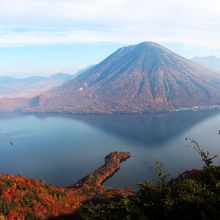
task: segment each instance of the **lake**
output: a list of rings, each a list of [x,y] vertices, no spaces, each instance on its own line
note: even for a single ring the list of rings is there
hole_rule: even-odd
[[[109,186],[118,187],[130,186],[134,187],[144,179],[150,179],[154,178],[153,170],[148,167],[152,167],[156,160],[163,162],[165,171],[174,176],[187,169],[198,168],[202,166],[201,159],[195,151],[195,150],[188,146],[185,137],[189,137],[195,139],[203,146],[212,153],[220,155],[220,138],[219,132],[220,126],[220,110],[204,110],[200,111],[183,111],[158,114],[132,114],[92,115],[56,114],[22,114],[0,113],[0,173],[18,174],[43,180],[48,183],[59,185],[71,185],[104,163],[104,157],[109,153],[113,151],[129,151],[131,154],[131,158],[121,164],[121,169],[110,179],[105,184]],[[219,161],[220,156],[216,161]]]

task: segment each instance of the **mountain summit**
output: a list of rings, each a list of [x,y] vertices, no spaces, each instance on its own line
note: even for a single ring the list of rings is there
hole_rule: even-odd
[[[150,42],[144,42],[137,45],[128,46],[119,49],[97,65],[65,84],[31,100],[29,111],[65,111],[69,112],[98,113],[127,112],[149,112],[174,110],[176,109],[197,106],[220,104],[220,77],[219,73],[208,69],[190,61],[180,56],[156,43]]]

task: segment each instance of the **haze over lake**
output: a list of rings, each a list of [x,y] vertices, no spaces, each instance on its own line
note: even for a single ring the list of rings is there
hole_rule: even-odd
[[[4,113],[0,114],[0,173],[17,174],[35,178],[41,179],[51,184],[62,185],[71,185],[104,163],[104,157],[109,153],[113,151],[127,151],[131,152],[131,158],[121,165],[121,170],[105,183],[107,186],[131,186],[135,187],[137,183],[147,178],[149,179],[153,177],[152,170],[148,170],[153,164],[155,159],[164,163],[165,170],[173,176],[187,169],[196,168],[201,166],[201,159],[192,148],[188,147],[184,139],[188,137],[195,139],[203,146],[212,153],[220,155],[220,149],[219,144],[220,136],[218,132],[220,128],[220,111],[216,110],[204,110],[202,111],[184,111],[159,114],[129,114],[95,115],[53,114],[20,114]],[[9,144],[13,141],[13,145]]]

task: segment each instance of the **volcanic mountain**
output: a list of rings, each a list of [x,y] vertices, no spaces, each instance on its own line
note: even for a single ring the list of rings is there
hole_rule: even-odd
[[[30,100],[25,111],[63,112],[90,113],[108,113],[121,112],[125,113],[136,112],[155,112],[166,111],[196,106],[216,105],[220,104],[220,75],[219,73],[204,67],[182,57],[156,43],[150,42],[144,42],[137,45],[128,46],[119,49],[100,63],[86,71],[67,83],[61,86],[34,98]]]

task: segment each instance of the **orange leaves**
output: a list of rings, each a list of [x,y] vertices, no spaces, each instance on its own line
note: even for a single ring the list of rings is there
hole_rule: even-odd
[[[25,220],[25,219],[24,215],[23,215],[17,211],[15,210],[11,210],[8,215],[8,220]]]
[[[21,220],[32,217],[39,217],[45,219],[53,216],[54,217],[64,215],[72,214],[75,210],[81,206],[83,202],[96,198],[98,196],[109,198],[122,193],[129,194],[128,190],[118,189],[109,189],[102,185],[103,181],[105,180],[120,168],[120,162],[130,157],[130,154],[125,152],[114,152],[105,157],[105,164],[91,174],[88,175],[71,188],[60,187],[49,185],[41,181],[20,176],[6,175],[0,175],[0,194],[1,198],[0,203],[2,200],[1,206],[8,220]]]

